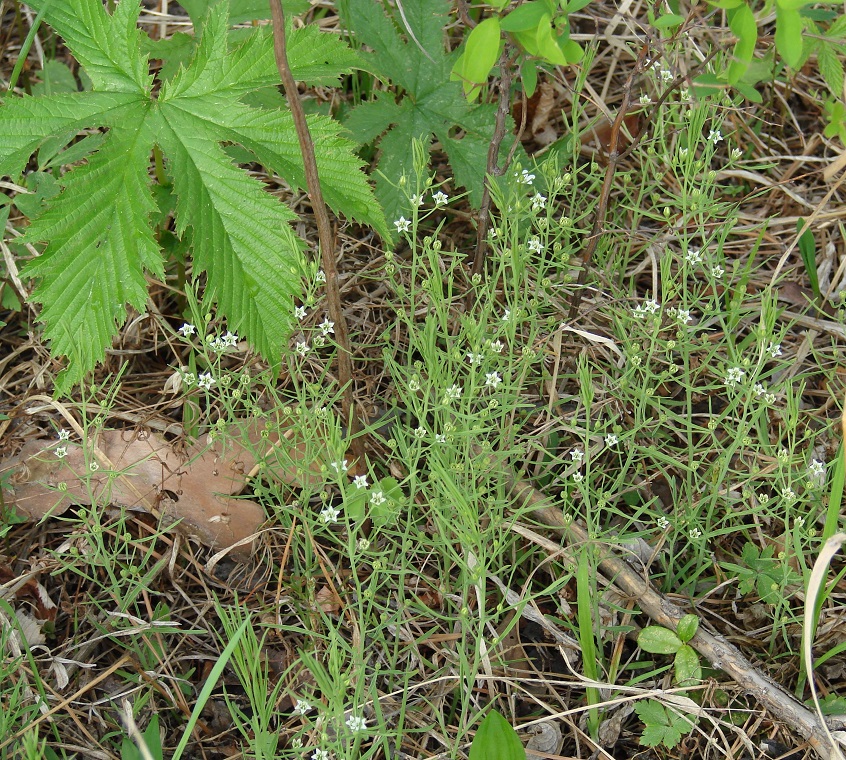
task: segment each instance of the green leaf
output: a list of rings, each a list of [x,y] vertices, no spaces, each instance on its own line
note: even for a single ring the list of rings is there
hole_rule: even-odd
[[[382,527],[395,523],[399,508],[405,498],[399,483],[393,477],[380,478],[371,491],[370,516],[377,527]],[[381,491],[385,501],[375,502],[371,498],[377,491]]]
[[[521,76],[523,88],[527,98],[531,98],[536,90],[538,77],[537,64],[532,60],[525,60],[521,66]]]
[[[469,750],[469,760],[525,760],[526,752],[514,728],[495,710],[491,710],[478,729]]]
[[[746,5],[742,5],[729,15],[729,25],[732,32],[738,39],[734,49],[732,59],[727,70],[727,81],[734,85],[746,71],[753,56],[758,37],[756,20],[750,8]]]
[[[780,55],[791,68],[796,68],[801,60],[803,49],[802,29],[803,29],[801,17],[797,10],[787,9],[777,4],[776,11],[776,22],[775,45]]]
[[[537,28],[535,37],[539,56],[549,63],[556,65],[565,65],[568,63],[567,59],[553,34],[551,19],[547,14],[539,23]]]
[[[668,713],[667,709],[653,700],[638,703],[635,707],[638,715],[645,725],[640,741],[641,745],[651,747],[663,745],[671,749],[677,745],[682,736],[682,728],[674,715]],[[689,728],[689,724],[685,723],[684,726]]]
[[[76,92],[80,89],[71,70],[62,62],[55,60],[45,61],[44,67],[38,75],[41,81],[32,87],[31,94],[37,97],[47,95],[47,96],[62,93]]]
[[[796,11],[810,4],[809,0],[776,0],[777,7],[789,11]]]
[[[681,639],[672,631],[662,626],[647,626],[641,630],[638,636],[638,645],[645,651],[654,654],[663,654],[667,655],[674,654],[684,645]]]
[[[460,77],[464,80],[465,93],[473,85],[483,84],[487,79],[499,56],[500,38],[500,26],[498,17],[489,17],[478,24],[472,30],[467,40]]]
[[[702,680],[702,671],[698,653],[690,646],[685,644],[677,651],[674,662],[675,676],[676,682],[681,685],[692,685]]]
[[[539,0],[532,0],[519,6],[504,17],[501,21],[501,27],[503,31],[512,32],[517,32],[535,30],[543,17],[550,14],[545,4]]]
[[[708,0],[708,3],[713,6],[725,9],[731,9],[736,8],[743,4],[744,4],[744,0]]]
[[[676,632],[677,636],[682,642],[686,643],[692,639],[698,630],[699,624],[699,618],[693,614],[687,614],[681,618],[677,625]]]
[[[842,97],[844,85],[844,71],[842,59],[837,53],[832,45],[828,44],[822,39],[816,48],[818,68],[830,91],[836,97]]]
[[[798,244],[800,255],[812,289],[815,298],[820,299],[821,295],[819,285],[815,254],[816,252],[814,236],[811,230],[807,229],[802,234],[799,239]],[[805,220],[801,217],[797,219],[796,226],[797,235],[802,230]]]
[[[362,103],[351,111],[344,121],[344,125],[349,131],[354,139],[360,143],[369,143],[376,139],[393,124],[397,124],[401,118],[402,108],[395,100],[393,94],[385,91],[376,91],[374,100]]]
[[[661,16],[655,20],[653,26],[658,29],[666,29],[678,26],[684,23],[685,18],[678,14],[667,13]]]

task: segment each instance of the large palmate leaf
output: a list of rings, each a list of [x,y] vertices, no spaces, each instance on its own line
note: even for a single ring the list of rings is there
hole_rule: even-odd
[[[461,83],[449,80],[456,55],[445,53],[444,31],[450,6],[445,0],[403,0],[404,23],[400,26],[386,15],[380,3],[369,0],[348,0],[346,21],[360,42],[373,50],[365,54],[369,69],[382,79],[398,85],[406,94],[398,103],[387,97],[379,97],[354,109],[344,123],[359,142],[372,141],[381,135],[379,171],[375,190],[388,217],[392,219],[407,211],[407,201],[395,188],[401,176],[413,177],[412,141],[417,139],[428,145],[436,138],[448,155],[457,185],[468,189],[470,202],[477,208],[481,201],[486,169],[488,146],[493,135],[495,108],[490,105],[469,105],[463,95]]]
[[[30,242],[46,242],[45,252],[26,267],[23,273],[38,280],[32,299],[43,305],[41,317],[54,354],[69,358],[69,367],[60,377],[60,391],[77,381],[100,360],[126,316],[127,304],[142,311],[147,297],[146,274],[163,277],[165,263],[150,221],[159,214],[151,189],[150,160],[155,145],[161,149],[176,198],[176,231],[192,240],[195,274],[206,273],[208,290],[230,323],[270,360],[276,361],[291,327],[292,300],[301,289],[302,243],[289,227],[294,214],[230,158],[221,144],[238,144],[295,188],[306,183],[294,124],[288,110],[250,107],[241,99],[278,82],[271,35],[266,27],[230,34],[226,2],[212,5],[188,63],[172,72],[156,94],[146,55],[151,43],[137,27],[139,5],[125,0],[109,16],[100,0],[53,0],[46,16],[90,77],[93,91],[36,97],[6,96],[0,107],[0,174],[17,175],[42,143],[93,127],[107,129],[106,138],[95,152],[61,177],[62,192],[47,201],[25,235]],[[390,232],[352,147],[329,118],[311,117],[310,122],[325,199],[334,210],[370,226],[390,240]],[[348,71],[358,58],[335,38],[309,27],[291,34],[289,54],[294,75],[310,81],[329,81]]]

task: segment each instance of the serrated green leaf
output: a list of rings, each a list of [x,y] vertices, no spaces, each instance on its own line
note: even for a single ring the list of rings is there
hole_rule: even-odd
[[[802,26],[801,16],[797,10],[786,9],[781,6],[776,6],[776,22],[775,45],[779,53],[790,68],[796,68],[801,60],[803,51]]]
[[[34,97],[49,96],[61,93],[77,92],[79,88],[71,70],[62,62],[55,60],[50,60],[45,62],[44,68],[38,74],[40,81],[32,87],[31,93]]]
[[[496,710],[491,710],[482,723],[477,731],[469,751],[469,760],[525,760],[526,752],[519,737],[513,727]]]
[[[683,645],[681,639],[672,631],[662,626],[648,626],[641,630],[638,636],[638,645],[645,651],[654,654],[663,654],[668,655],[676,653]]]
[[[398,123],[402,108],[395,100],[392,94],[384,91],[377,91],[375,100],[363,103],[353,109],[344,121],[344,126],[348,129],[354,140],[362,144],[369,143],[376,139],[392,125]]]
[[[100,150],[87,163],[64,175],[64,191],[27,230],[26,241],[51,241],[44,254],[25,267],[24,275],[41,278],[32,298],[44,306],[41,315],[53,354],[69,357],[71,364],[57,379],[57,388],[67,390],[101,359],[119,325],[126,317],[126,303],[141,311],[148,295],[144,271],[163,277],[163,261],[148,224],[148,217],[155,208],[146,175],[153,141],[143,128],[144,115],[140,107],[136,116],[136,128],[113,128]]]
[[[831,45],[822,40],[816,49],[817,54],[818,68],[830,91],[836,97],[842,97],[844,85],[844,72],[843,63],[841,58]]]

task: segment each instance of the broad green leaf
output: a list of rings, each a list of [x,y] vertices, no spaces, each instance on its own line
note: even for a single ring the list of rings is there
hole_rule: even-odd
[[[676,628],[676,633],[678,637],[682,642],[686,643],[694,637],[699,627],[699,618],[694,614],[687,614],[680,619]]]
[[[568,14],[574,13],[588,6],[594,0],[572,0],[568,3],[560,3],[560,5],[565,6],[565,12]]]
[[[519,6],[501,19],[501,27],[503,31],[512,32],[530,31],[536,29],[538,24],[545,15],[550,15],[546,5],[538,0],[533,0]]]
[[[796,68],[801,60],[803,51],[802,26],[801,16],[798,11],[776,6],[776,22],[775,45],[780,55],[791,68]]]
[[[678,14],[667,13],[662,15],[656,19],[653,25],[658,29],[666,29],[678,26],[684,23],[685,18]]]
[[[62,62],[55,60],[45,61],[44,68],[38,74],[40,81],[32,87],[31,94],[36,97],[75,92],[79,90],[77,82],[69,68]]]
[[[728,68],[727,75],[728,82],[732,84],[738,82],[747,69],[753,56],[758,36],[756,19],[750,8],[746,5],[742,5],[729,14],[729,25],[732,32],[738,39],[733,52],[733,56]]]
[[[521,66],[521,77],[524,91],[527,97],[531,98],[536,90],[538,75],[537,66],[533,60],[525,60]]]
[[[647,626],[638,634],[638,645],[645,651],[654,654],[663,654],[667,655],[674,654],[684,645],[681,639],[672,631],[662,626]]]
[[[675,679],[678,684],[685,685],[689,685],[693,682],[699,683],[702,679],[702,672],[701,665],[698,653],[690,646],[685,644],[676,652],[674,663]]]
[[[375,484],[370,493],[371,498],[369,515],[377,527],[382,527],[396,522],[396,517],[405,495],[395,478],[389,477],[381,479]],[[377,501],[372,499],[373,495],[380,490],[385,501]]]
[[[270,5],[267,0],[228,0],[230,24],[234,25],[248,21],[268,19],[271,17]],[[201,31],[211,5],[215,4],[216,0],[188,0],[179,3],[187,11],[193,22],[195,30]],[[298,15],[304,13],[310,6],[308,0],[283,0],[282,3],[286,16]]]
[[[500,26],[498,17],[489,17],[481,22],[471,31],[466,44],[461,75],[465,81],[465,92],[469,84],[481,84],[486,81],[499,56],[500,40]]]
[[[391,93],[384,91],[376,91],[374,100],[362,103],[351,111],[345,120],[344,125],[350,132],[354,140],[362,144],[371,142],[377,138],[393,124],[398,123],[402,109]]]
[[[554,37],[550,16],[545,16],[539,23],[537,28],[535,37],[539,56],[549,63],[556,65],[564,65],[568,62],[566,57],[558,44],[558,40]]]
[[[469,760],[525,760],[526,752],[519,737],[513,727],[496,710],[491,710],[485,718],[477,731],[470,748],[469,755]]]

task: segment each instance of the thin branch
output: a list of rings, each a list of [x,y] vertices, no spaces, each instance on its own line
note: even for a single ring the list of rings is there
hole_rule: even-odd
[[[356,435],[360,429],[353,407],[352,362],[347,325],[342,306],[335,255],[335,242],[330,220],[322,194],[313,142],[287,57],[284,11],[280,0],[270,0],[276,63],[294,121],[304,165],[308,193],[314,213],[318,231],[320,251],[326,280],[326,289],[329,314],[335,326],[335,336],[338,347],[338,381],[343,390],[342,411],[347,423],[354,455],[359,462],[363,461],[360,439]]]

